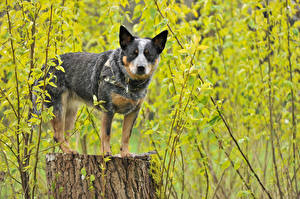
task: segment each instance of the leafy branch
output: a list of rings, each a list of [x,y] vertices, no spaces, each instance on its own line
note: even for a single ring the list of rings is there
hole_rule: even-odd
[[[43,94],[42,101],[42,105],[41,112],[45,111],[44,110],[45,97],[46,87],[46,81],[48,69],[48,56],[50,45],[50,35],[52,27],[53,9],[53,4],[51,4],[50,9],[50,14],[49,18],[50,18],[48,30],[47,39],[46,51],[45,66],[44,72],[43,87],[43,91],[42,96]],[[34,195],[37,182],[37,167],[39,159],[39,151],[41,139],[42,127],[43,118],[41,115],[40,120],[39,129],[38,133],[38,137],[36,145],[35,162],[33,170],[33,178],[34,182],[32,190],[32,199],[34,199],[35,195]]]
[[[228,124],[225,118],[221,112],[220,109],[213,98],[210,95],[210,99],[217,111],[224,124],[225,125],[227,130],[230,135],[231,138],[234,142],[238,150],[241,154],[243,158],[246,162],[248,166],[263,190],[268,196],[270,198],[272,198],[270,194],[267,190],[258,176],[254,170],[251,164],[246,156],[243,152],[235,137],[234,138],[233,133]],[[172,34],[176,40],[179,46],[183,49],[184,49],[183,45],[182,45],[177,37],[172,30],[169,24],[167,24],[168,27]],[[158,5],[157,0],[154,0],[155,3],[158,11],[163,19],[165,19],[165,18],[161,11]],[[205,83],[200,74],[198,74],[198,78],[199,78],[202,84],[204,84]]]
[[[267,57],[268,69],[268,85],[269,89],[268,93],[269,113],[270,123],[269,121],[270,127],[271,142],[272,152],[273,162],[275,173],[277,184],[278,189],[279,193],[281,199],[283,198],[283,195],[281,190],[277,167],[275,150],[274,143],[274,136],[273,117],[273,106],[272,87],[272,78],[271,80],[272,67],[270,59],[271,54],[270,53]],[[269,14],[267,14],[267,29],[266,33],[267,39],[267,44],[268,52],[271,52],[271,48],[270,29],[271,27]],[[266,0],[267,6],[267,10],[269,5],[269,0]],[[268,11],[267,11],[268,13],[270,12]]]
[[[298,189],[296,165],[297,165],[296,154],[298,150],[297,151],[296,140],[296,136],[297,126],[295,114],[295,101],[294,90],[292,86],[290,91],[291,95],[291,100],[292,106],[291,110],[292,114],[292,135],[293,157],[293,168],[295,181],[294,179],[295,184],[296,196],[297,198],[299,193]],[[285,4],[286,13],[287,33],[287,37],[288,59],[289,79],[292,84],[293,82],[293,71],[291,57],[292,57],[290,39],[291,41],[290,34],[290,28],[289,15],[290,11],[288,10],[289,6],[289,2],[290,1],[286,0],[286,6]]]

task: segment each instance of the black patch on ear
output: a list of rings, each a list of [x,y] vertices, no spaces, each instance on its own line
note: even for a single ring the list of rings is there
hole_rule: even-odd
[[[122,49],[125,50],[128,45],[134,40],[134,36],[132,36],[128,30],[122,25],[120,27],[119,38],[119,42]]]
[[[158,53],[160,54],[163,50],[165,46],[166,40],[167,42],[168,30],[166,30],[160,33],[152,39],[152,41],[157,50]]]

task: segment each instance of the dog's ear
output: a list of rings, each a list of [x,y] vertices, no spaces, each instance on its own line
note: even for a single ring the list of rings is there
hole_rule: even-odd
[[[134,36],[132,36],[128,30],[122,25],[120,27],[119,37],[119,41],[120,45],[123,50],[126,49],[127,46],[134,40]]]
[[[152,39],[152,41],[158,52],[160,54],[163,50],[165,46],[166,40],[167,42],[168,30],[166,30],[160,33]]]

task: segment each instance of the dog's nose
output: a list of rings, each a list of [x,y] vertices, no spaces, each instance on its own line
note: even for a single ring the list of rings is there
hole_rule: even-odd
[[[145,67],[143,66],[138,66],[137,69],[137,73],[140,74],[144,74],[145,72]]]

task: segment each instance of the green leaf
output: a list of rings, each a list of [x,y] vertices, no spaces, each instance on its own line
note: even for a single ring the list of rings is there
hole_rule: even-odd
[[[208,123],[210,126],[214,126],[219,120],[220,122],[220,118],[221,119],[219,115],[217,115],[213,117]]]
[[[92,183],[95,179],[95,176],[93,175],[94,174],[90,175],[90,180]]]
[[[225,161],[221,164],[222,171],[223,170],[227,169],[230,165],[231,163],[230,162],[226,157]]]
[[[58,65],[57,64],[56,69],[61,71],[65,73],[65,69],[60,65]]]
[[[86,176],[87,173],[85,168],[83,167],[81,170],[81,174],[84,176]]]

